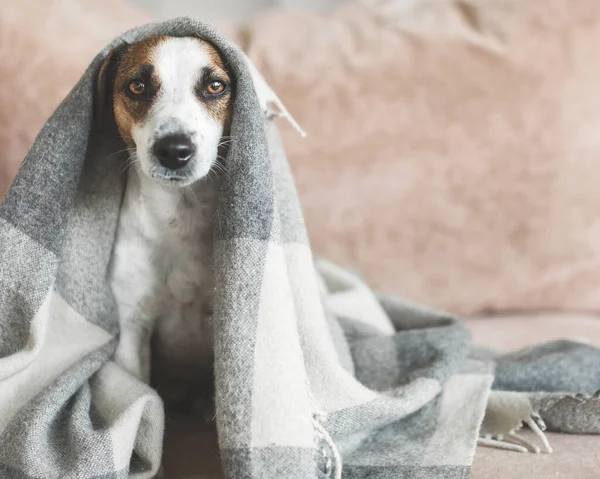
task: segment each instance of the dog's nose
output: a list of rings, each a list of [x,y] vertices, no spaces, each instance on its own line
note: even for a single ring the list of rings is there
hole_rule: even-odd
[[[178,169],[186,165],[195,151],[195,146],[187,135],[180,134],[176,134],[163,137],[156,141],[153,148],[153,154],[159,161],[162,166],[173,170]]]

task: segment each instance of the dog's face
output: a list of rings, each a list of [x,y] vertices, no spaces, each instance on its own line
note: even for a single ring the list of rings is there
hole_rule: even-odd
[[[140,42],[124,47],[107,60],[101,71],[99,83],[101,89],[104,82],[112,82],[112,100],[115,119],[119,131],[127,146],[134,150],[134,162],[142,173],[164,184],[174,186],[186,186],[206,176],[217,160],[222,140],[229,128],[232,111],[232,80],[218,51],[208,42],[195,38],[151,37]],[[108,64],[112,64],[112,72],[110,76],[106,74]]]

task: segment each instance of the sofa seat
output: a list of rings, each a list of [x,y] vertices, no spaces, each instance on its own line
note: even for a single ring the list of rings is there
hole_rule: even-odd
[[[553,454],[523,454],[482,447],[477,448],[473,466],[472,479],[512,479],[516,478],[541,479],[551,478],[578,479],[597,479],[600,475],[600,436],[582,436],[548,433],[548,437],[553,449]],[[559,339],[568,339],[588,342],[600,347],[600,317],[592,315],[568,313],[520,314],[474,318],[468,321],[473,334],[474,341],[478,344],[505,351],[510,351],[538,343]],[[528,430],[522,434],[535,442],[534,435]]]

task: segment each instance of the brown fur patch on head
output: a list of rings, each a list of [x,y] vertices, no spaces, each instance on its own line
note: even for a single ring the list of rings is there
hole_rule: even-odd
[[[233,106],[233,86],[231,77],[226,67],[225,61],[218,50],[210,43],[202,39],[196,38],[203,48],[208,54],[210,58],[210,67],[213,74],[228,85],[227,91],[221,96],[204,102],[208,111],[214,119],[222,124],[225,132],[228,132],[230,128]],[[206,83],[210,82],[210,77],[203,79],[205,83],[202,87],[206,87]]]
[[[169,37],[153,36],[131,45],[120,57],[114,81],[113,96],[113,106],[115,118],[119,131],[123,139],[128,146],[133,146],[132,131],[133,124],[144,122],[143,121],[152,105],[156,93],[160,87],[160,80],[154,69],[154,63],[153,54],[157,46]],[[129,82],[139,77],[146,85],[146,92],[144,98],[140,100],[133,100],[125,92]]]

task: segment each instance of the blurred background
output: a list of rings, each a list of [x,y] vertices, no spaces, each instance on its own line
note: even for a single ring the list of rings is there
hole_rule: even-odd
[[[507,350],[554,338],[585,340],[600,345],[600,186],[600,2],[593,0],[27,0],[0,3],[0,200],[6,191],[41,126],[105,43],[134,25],[180,15],[192,15],[217,24],[245,50],[309,136],[303,140],[283,121],[280,131],[295,175],[315,253],[359,270],[376,289],[401,295],[466,317],[477,342]],[[593,438],[553,437],[555,454],[537,460],[490,450],[478,450],[473,477],[597,477],[600,446]]]
[[[195,0],[176,0],[172,1],[162,0],[126,0],[157,18],[165,19],[180,15],[200,17],[209,22],[226,22],[233,25],[242,25],[266,10],[327,12],[349,0],[224,0],[220,1],[216,0],[201,1]]]

